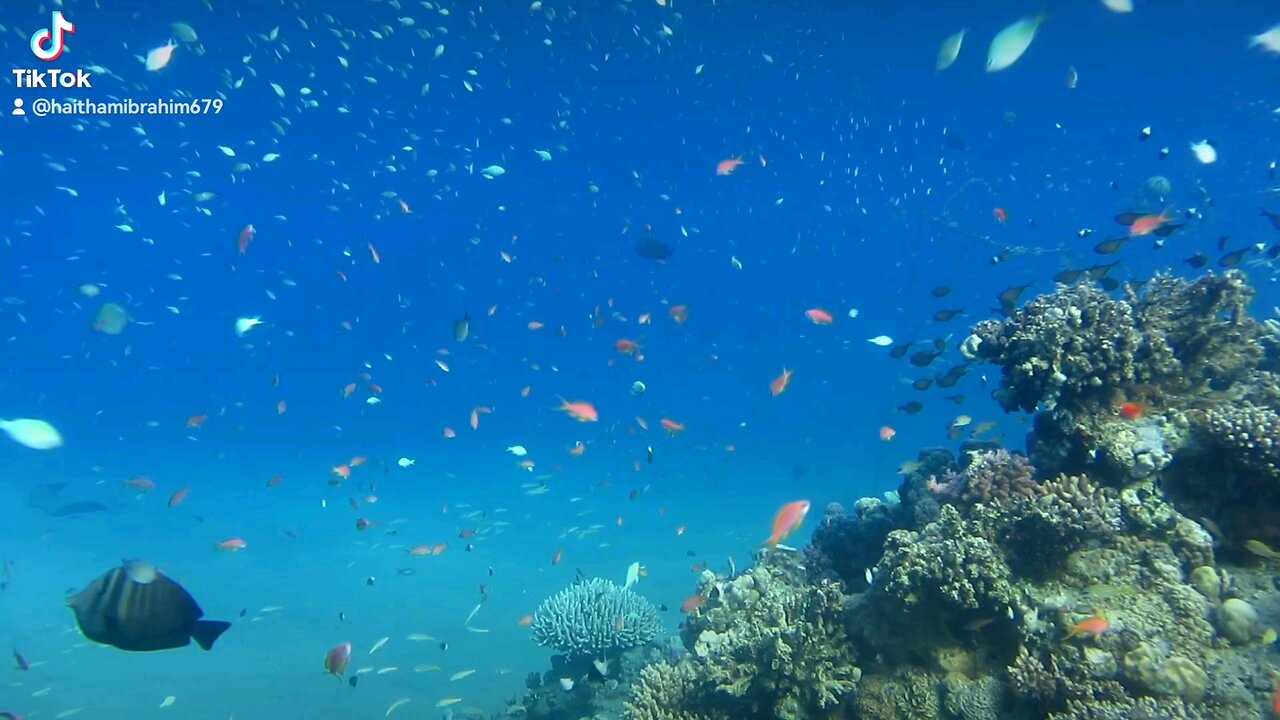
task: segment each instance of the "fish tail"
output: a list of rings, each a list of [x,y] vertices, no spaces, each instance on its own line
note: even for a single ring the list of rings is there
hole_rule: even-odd
[[[222,634],[231,627],[231,623],[223,621],[206,621],[202,620],[196,622],[191,633],[192,637],[202,649],[209,651]]]

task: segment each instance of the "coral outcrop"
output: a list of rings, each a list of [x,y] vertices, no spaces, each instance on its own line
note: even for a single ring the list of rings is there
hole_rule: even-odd
[[[683,659],[647,670],[623,716],[632,720],[693,720],[697,718],[732,720],[795,720],[835,717],[862,675],[843,623],[843,593],[838,583],[827,579],[808,579],[799,559],[788,552],[765,550],[755,567],[733,579],[720,578],[707,570],[699,579],[699,592],[709,599],[688,618],[682,637],[688,653]],[[670,707],[677,706],[686,714],[672,716]]]
[[[901,486],[885,500],[864,498],[848,513],[831,505],[803,556],[769,549],[752,568],[732,578],[704,571],[697,585],[706,602],[688,617],[681,634],[684,654],[666,656],[636,674],[623,715],[631,720],[1114,720],[1261,720],[1269,716],[1280,611],[1280,431],[1280,323],[1255,321],[1245,312],[1254,292],[1237,271],[1187,281],[1164,277],[1125,286],[1122,298],[1089,286],[1065,287],[976,326],[961,348],[968,360],[999,365],[1002,378],[994,396],[1007,412],[1034,413],[1024,449],[969,438],[956,449],[929,448],[901,467]]]
[[[662,634],[663,624],[656,607],[648,600],[607,580],[596,578],[577,582],[544,601],[535,612],[531,630],[533,639],[541,645],[552,647],[569,656],[595,658],[613,654],[649,643]]]

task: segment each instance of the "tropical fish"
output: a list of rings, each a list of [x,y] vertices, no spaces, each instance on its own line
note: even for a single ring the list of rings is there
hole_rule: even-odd
[[[470,329],[470,319],[469,314],[464,313],[462,317],[455,321],[453,325],[453,336],[456,342],[463,342],[468,338]]]
[[[71,482],[43,484],[33,487],[29,492],[26,499],[27,506],[38,510],[50,517],[60,517],[73,518],[80,515],[107,511],[108,507],[100,502],[85,500],[80,500],[65,502],[59,500],[60,494]]]
[[[813,308],[805,311],[805,315],[812,323],[819,325],[831,325],[834,319],[831,313],[824,309],[820,308]]]
[[[945,70],[951,66],[956,60],[961,50],[964,38],[968,31],[968,28],[963,28],[959,31],[943,40],[939,48],[936,64],[936,70],[941,71]]]
[[[557,410],[564,412],[574,419],[580,422],[595,422],[599,420],[598,412],[591,403],[584,401],[569,401],[561,397],[561,406]]]
[[[789,385],[793,371],[784,367],[781,374],[775,378],[770,383],[770,389],[771,395],[776,397],[786,391]]]
[[[44,420],[24,418],[9,420],[0,420],[0,429],[15,441],[31,449],[44,450],[54,449],[63,445],[63,439],[58,430],[52,425]]]
[[[330,649],[326,654],[324,661],[324,670],[328,673],[336,676],[340,679],[344,676],[349,663],[352,651],[352,644],[349,642],[344,642]]]
[[[193,640],[205,650],[210,650],[218,638],[232,625],[228,622],[200,620],[205,613],[184,588],[144,561],[133,560],[109,571],[69,599],[68,603],[83,634],[91,640],[127,651],[143,652],[185,647]]]
[[[1244,542],[1244,548],[1251,553],[1257,556],[1268,559],[1280,559],[1280,553],[1278,553],[1265,543],[1259,540],[1253,539]]]
[[[1102,612],[1098,611],[1094,615],[1087,619],[1072,625],[1063,639],[1065,641],[1083,635],[1093,636],[1101,635],[1110,629],[1110,624]]]
[[[986,72],[997,72],[1009,68],[1024,54],[1031,44],[1040,26],[1048,16],[1042,13],[1036,16],[1021,19],[1008,26],[995,36],[990,44]]]
[[[115,303],[105,303],[100,309],[92,326],[93,332],[111,335],[119,335],[129,323],[129,313],[121,306]]]
[[[657,261],[664,261],[673,256],[674,252],[672,248],[666,244],[650,236],[638,239],[633,245],[633,249],[636,254],[641,257]]]
[[[788,503],[782,506],[774,518],[771,535],[766,542],[771,546],[775,546],[782,541],[802,525],[805,517],[811,506],[809,500],[801,500]]]

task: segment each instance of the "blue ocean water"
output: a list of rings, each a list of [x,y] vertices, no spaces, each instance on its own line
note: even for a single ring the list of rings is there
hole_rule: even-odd
[[[1019,448],[1026,418],[1001,415],[977,366],[951,391],[910,387],[960,361],[954,348],[1006,287],[1034,282],[1022,300],[1052,290],[1055,272],[1118,260],[1113,278],[1143,279],[1160,270],[1196,275],[1182,260],[1277,241],[1258,207],[1280,208],[1267,191],[1277,144],[1279,58],[1247,43],[1279,18],[1258,2],[1140,2],[1132,15],[1111,14],[1099,2],[1056,3],[1024,58],[1000,74],[983,71],[989,38],[1041,4],[1001,1],[970,10],[924,2],[672,2],[565,3],[225,2],[12,4],[0,12],[4,54],[13,69],[41,68],[27,41],[59,9],[77,25],[56,68],[93,68],[88,90],[7,89],[30,109],[38,99],[221,100],[217,116],[5,117],[0,145],[5,211],[0,256],[1,417],[43,418],[61,430],[65,446],[42,452],[5,441],[3,557],[12,569],[0,601],[0,639],[32,664],[0,680],[0,708],[35,718],[121,718],[180,711],[183,718],[374,716],[402,697],[406,717],[438,717],[437,701],[456,697],[458,715],[497,713],[549,659],[516,621],[580,574],[621,580],[632,561],[648,568],[637,590],[664,606],[673,633],[697,565],[746,567],[783,502],[811,499],[810,527],[826,506],[895,489],[897,467],[924,446],[951,445],[946,426],[962,412]],[[128,655],[81,638],[63,600],[124,558],[146,558],[187,587],[210,617],[236,623],[215,649]],[[1125,234],[1114,214],[1171,208],[1194,217],[1158,251],[1143,237],[1109,257],[1094,254],[1094,243]],[[50,517],[25,500],[35,486],[66,482],[64,498],[102,501],[109,510],[75,518]],[[899,341],[949,339],[945,358],[921,370],[867,340],[880,334]],[[349,640],[362,675],[356,689],[323,674],[324,652]],[[1277,303],[1270,266],[1247,257],[1260,315]],[[103,302],[124,306],[132,322],[117,336],[91,329]],[[580,424],[555,410],[561,398],[593,402],[601,420]],[[940,41],[969,27],[957,64],[934,70]],[[632,251],[647,228],[675,254],[660,264]],[[168,66],[149,72],[142,58],[174,38]],[[1216,164],[1199,163],[1188,146],[1208,138],[1219,150]],[[1153,200],[1142,187],[1155,174],[1169,179],[1169,197]],[[786,368],[795,371],[786,393],[773,397],[768,384]],[[442,555],[410,557],[407,547],[448,543]],[[451,327],[469,312],[471,337],[457,343]],[[643,359],[615,350],[619,338],[639,342]],[[143,475],[157,486],[141,495],[123,484]],[[809,323],[808,308],[830,310],[832,325]],[[234,321],[245,316],[264,322],[238,338]],[[330,469],[367,457],[342,483]],[[234,536],[248,545],[234,554],[213,547]],[[199,39],[177,40],[173,22],[188,23]],[[938,309],[966,310],[946,324],[930,320]],[[250,223],[257,231],[243,255],[236,239]],[[716,175],[717,162],[742,158],[732,175]],[[658,427],[664,417],[685,425],[675,436]],[[507,447],[527,447],[530,470]]]

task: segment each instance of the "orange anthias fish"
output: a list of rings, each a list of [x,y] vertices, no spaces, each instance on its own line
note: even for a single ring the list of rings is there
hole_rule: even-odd
[[[247,547],[247,542],[240,538],[229,538],[216,544],[216,548],[223,551],[232,552],[236,552]]]
[[[200,428],[208,419],[208,414],[192,415],[187,420],[185,425],[189,428]]]
[[[660,424],[669,434],[673,436],[686,430],[685,426],[681,423],[669,418],[664,418],[660,420]]]
[[[334,647],[327,652],[324,662],[324,670],[328,673],[336,676],[340,679],[344,676],[349,662],[352,650],[352,646],[350,642],[345,642]]]
[[[1008,223],[1008,213],[1004,208],[1000,207],[993,208],[993,215],[996,220],[1002,224]]]
[[[716,166],[716,175],[721,176],[727,176],[733,174],[740,166],[744,165],[744,161],[740,156],[719,161]]]
[[[688,307],[685,305],[678,305],[670,308],[668,312],[671,318],[678,324],[684,324],[688,319]]]
[[[142,493],[148,492],[156,487],[155,482],[144,476],[138,476],[125,481],[125,486],[130,489]]]
[[[1158,214],[1151,214],[1139,216],[1130,224],[1129,231],[1129,237],[1135,237],[1145,236],[1154,233],[1159,230],[1172,219],[1168,209]]]
[[[239,253],[245,256],[247,249],[253,240],[256,234],[256,230],[252,224],[248,224],[240,231],[237,244]]]
[[[599,420],[598,412],[590,402],[582,401],[569,401],[561,397],[562,406],[555,409],[569,414],[572,418],[580,422],[595,422]]]
[[[1080,636],[1096,636],[1107,632],[1110,628],[1109,622],[1101,611],[1097,611],[1093,616],[1070,627],[1064,639],[1064,641]]]
[[[766,541],[769,546],[775,546],[796,530],[800,528],[811,506],[810,502],[806,500],[801,500],[788,503],[782,506],[774,518],[771,537]]]
[[[626,339],[620,339],[615,343],[615,348],[618,353],[625,354],[635,354],[641,349],[639,344],[633,341]]]
[[[1123,403],[1119,409],[1119,415],[1126,420],[1136,420],[1141,418],[1145,413],[1146,407],[1140,403],[1129,401]]]
[[[820,308],[813,308],[805,311],[805,316],[813,323],[819,325],[831,325],[834,319],[831,313],[824,309]]]
[[[189,487],[185,486],[172,494],[168,501],[168,508],[175,508],[183,502],[189,492]]]
[[[896,430],[888,425],[880,427],[879,432],[879,437],[882,441],[887,442],[891,441],[896,434]]]
[[[689,597],[682,602],[680,608],[682,612],[688,614],[694,612],[706,602],[707,598],[705,595],[700,594]]]
[[[771,394],[776,397],[787,390],[793,371],[784,367],[782,374],[771,381],[770,386]]]

